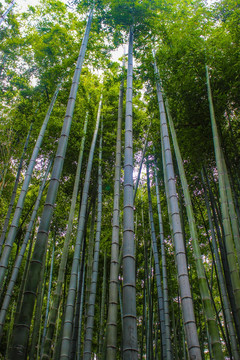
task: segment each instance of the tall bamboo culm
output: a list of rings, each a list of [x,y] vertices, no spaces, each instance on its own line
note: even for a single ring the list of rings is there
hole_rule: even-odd
[[[231,228],[230,220],[228,210],[228,203],[227,199],[226,188],[224,178],[224,171],[221,153],[221,146],[218,134],[217,126],[215,118],[212,96],[208,69],[206,65],[206,72],[208,95],[209,105],[213,136],[214,147],[217,166],[218,172],[219,188],[221,209],[224,232],[225,244],[227,253],[227,257],[230,271],[234,296],[237,310],[237,316],[240,321],[240,281],[239,270],[237,264],[234,243]]]
[[[81,203],[78,226],[74,253],[69,286],[64,319],[63,328],[63,334],[62,338],[60,360],[69,359],[71,345],[72,331],[74,312],[76,294],[77,288],[78,270],[81,250],[85,227],[85,222],[87,207],[91,173],[94,153],[98,132],[100,120],[101,111],[102,103],[102,95],[101,93],[99,104],[97,118],[88,160],[84,184]]]
[[[96,297],[97,286],[98,272],[99,256],[100,250],[101,224],[102,214],[102,135],[103,123],[101,123],[101,135],[99,147],[99,155],[98,178],[98,196],[97,217],[97,221],[96,232],[94,253],[92,274],[91,283],[87,313],[87,321],[86,325],[84,347],[83,356],[83,360],[91,360],[92,344],[93,331],[94,323],[95,305]]]
[[[170,209],[172,220],[173,237],[175,250],[176,261],[182,308],[184,328],[185,330],[190,360],[199,360],[202,358],[200,348],[197,331],[192,298],[188,274],[185,247],[182,232],[177,195],[175,181],[175,176],[173,166],[170,144],[166,119],[166,115],[164,107],[163,98],[160,85],[158,70],[155,61],[154,63],[154,67],[156,79],[158,101],[160,116],[160,127],[162,135],[164,153],[161,155],[165,157],[166,169],[166,175],[168,184],[169,194]]]
[[[219,283],[221,291],[225,316],[230,338],[231,346],[234,358],[234,360],[239,360],[240,356],[238,350],[236,338],[231,311],[230,303],[228,298],[226,286],[221,264],[220,257],[218,252],[218,248],[213,224],[212,219],[207,191],[204,178],[203,172],[201,172],[202,180],[204,188],[205,203],[206,205],[208,216],[211,233],[212,239],[212,243],[213,251],[215,258],[217,271],[218,275]]]
[[[121,140],[122,128],[123,106],[124,80],[124,73],[125,63],[123,60],[123,66],[122,77],[119,94],[118,114],[117,133],[116,149],[115,168],[114,191],[114,200],[113,217],[112,234],[111,257],[110,271],[109,294],[108,314],[107,327],[107,349],[106,356],[107,360],[116,360],[117,340],[117,324],[118,302],[118,285],[119,265],[118,261],[119,257],[119,231],[120,201],[120,187],[121,165]]]
[[[127,81],[126,106],[125,131],[125,144],[124,167],[124,198],[123,221],[123,360],[136,360],[138,357],[137,330],[136,317],[136,295],[135,260],[134,227],[133,191],[133,147],[132,124],[132,97],[133,75],[133,28],[131,25],[129,36],[128,64]]]
[[[67,229],[59,268],[56,288],[53,295],[53,299],[49,313],[48,324],[45,340],[43,346],[43,352],[41,358],[46,360],[51,358],[51,348],[58,312],[60,302],[61,298],[62,290],[68,256],[68,250],[71,236],[76,204],[80,178],[81,172],[85,141],[87,129],[88,119],[88,112],[87,112],[84,125],[83,136],[81,142],[76,173],[75,178],[73,191],[72,195],[71,204],[68,221],[68,225]]]
[[[187,181],[182,159],[172,118],[166,100],[166,107],[168,118],[169,125],[173,143],[177,164],[179,170],[180,178],[183,190],[184,197],[188,220],[191,238],[192,238],[193,251],[196,264],[197,276],[198,276],[200,293],[202,299],[205,316],[207,321],[208,331],[214,359],[223,360],[223,356],[219,333],[216,319],[216,315],[213,307],[210,293],[207,282],[205,271],[203,264],[199,243],[193,208]]]
[[[231,187],[227,168],[222,149],[221,150],[221,156],[224,174],[224,178],[226,191],[227,198],[229,211],[229,214],[231,225],[233,237],[236,250],[238,262],[238,267],[240,267],[240,241],[239,226],[235,209]]]
[[[158,308],[160,324],[161,334],[162,359],[165,360],[167,359],[166,338],[166,329],[165,322],[164,305],[163,296],[162,283],[159,260],[157,244],[153,214],[151,195],[150,185],[149,172],[149,166],[147,163],[147,185],[148,193],[149,209],[150,225],[151,229],[152,247],[153,254],[154,258],[155,270],[155,274],[157,290],[158,298]]]
[[[61,135],[59,140],[58,147],[53,167],[52,175],[43,212],[34,249],[30,265],[29,274],[26,284],[26,289],[24,294],[22,310],[19,319],[19,324],[17,324],[13,333],[13,351],[12,353],[16,360],[25,359],[27,355],[26,353],[27,349],[28,339],[31,321],[36,297],[36,293],[39,281],[41,269],[47,242],[48,240],[48,233],[50,225],[57,194],[65,156],[67,147],[68,140],[76,98],[80,75],[88,41],[93,14],[93,8],[90,12],[82,44],[76,66],[71,88],[66,112]]]
[[[159,231],[160,235],[161,251],[162,269],[163,287],[163,289],[164,309],[165,321],[166,343],[166,352],[167,360],[171,360],[172,358],[171,343],[171,335],[170,322],[169,309],[168,292],[167,273],[166,258],[164,240],[163,224],[162,219],[162,214],[161,210],[160,197],[158,185],[157,172],[156,167],[154,167],[155,183],[156,187],[157,207],[158,211]]]

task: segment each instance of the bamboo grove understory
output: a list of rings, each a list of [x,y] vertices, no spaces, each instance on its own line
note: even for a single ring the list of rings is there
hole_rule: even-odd
[[[240,157],[239,96],[239,29],[240,7],[234,0],[221,0],[211,5],[199,0],[189,1],[122,1],[75,1],[41,0],[38,5],[29,5],[27,10],[19,10],[17,0],[0,5],[0,55],[1,104],[0,189],[1,214],[0,261],[0,359],[54,359],[89,360],[93,359],[204,360],[240,360],[240,186],[239,161]],[[123,43],[129,48],[126,55]],[[119,60],[113,60],[116,52]]]

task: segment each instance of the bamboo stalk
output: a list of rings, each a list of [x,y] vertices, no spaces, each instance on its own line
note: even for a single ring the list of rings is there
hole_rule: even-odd
[[[221,146],[218,134],[217,126],[215,118],[213,103],[208,70],[208,68],[206,65],[206,74],[208,94],[209,106],[212,127],[214,147],[217,166],[218,172],[219,184],[219,188],[221,203],[221,209],[224,232],[225,242],[231,278],[235,300],[237,312],[238,322],[240,319],[240,281],[239,270],[236,262],[236,258],[235,251],[230,222],[228,210],[228,206],[226,190],[224,178],[224,172],[223,165],[221,157]]]
[[[102,95],[101,93],[99,104],[96,124],[89,154],[84,184],[82,197],[80,210],[78,227],[77,231],[77,235],[73,260],[72,265],[71,274],[68,293],[66,304],[66,308],[63,329],[63,333],[61,347],[61,351],[60,360],[68,359],[70,355],[70,349],[72,333],[72,326],[73,320],[76,291],[80,253],[84,232],[85,226],[85,222],[87,206],[91,172],[93,160],[94,153],[97,137],[99,127],[101,110],[102,104]]]
[[[85,333],[84,349],[83,354],[83,360],[91,360],[91,355],[92,343],[94,320],[95,308],[96,292],[97,288],[98,270],[99,259],[100,247],[101,227],[102,215],[102,138],[103,124],[102,122],[101,130],[101,134],[99,148],[99,156],[98,179],[98,196],[97,219],[96,233],[95,244],[93,264],[93,267],[89,300],[87,315],[87,321]]]
[[[120,188],[121,166],[121,138],[122,128],[123,106],[124,80],[124,75],[125,61],[123,61],[122,69],[122,79],[119,92],[118,114],[117,135],[116,147],[115,168],[114,191],[114,199],[112,233],[111,258],[110,270],[109,293],[108,313],[107,326],[107,335],[106,342],[107,340],[106,359],[109,360],[116,360],[117,340],[117,324],[118,302],[118,287],[119,265],[118,261],[119,255],[119,225],[120,209],[119,205],[120,199]]]
[[[161,125],[160,126],[162,135],[164,151],[163,156],[166,162],[166,169],[169,192],[170,207],[172,220],[173,236],[175,251],[179,285],[180,289],[182,310],[188,348],[190,359],[201,359],[201,354],[197,331],[190,286],[187,267],[186,255],[181,226],[175,180],[175,176],[173,166],[170,144],[167,126],[166,117],[163,101],[163,98],[160,86],[158,71],[155,62],[154,66],[156,78],[157,90]]]
[[[136,289],[135,266],[135,253],[134,232],[133,187],[133,154],[132,131],[132,98],[133,76],[133,28],[131,25],[129,35],[128,65],[127,82],[126,105],[125,132],[125,149],[124,172],[124,198],[123,221],[123,360],[127,360],[129,359],[136,360],[138,356],[137,334],[136,313]]]

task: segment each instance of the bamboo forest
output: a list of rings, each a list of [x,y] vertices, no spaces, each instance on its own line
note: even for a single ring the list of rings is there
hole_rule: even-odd
[[[235,0],[1,0],[0,5],[0,309],[0,359],[109,360],[240,360],[240,51],[240,2]]]

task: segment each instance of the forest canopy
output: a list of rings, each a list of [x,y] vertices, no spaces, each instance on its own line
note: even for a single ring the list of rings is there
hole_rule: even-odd
[[[21,7],[21,0],[6,0],[0,4],[0,213],[0,359],[108,359],[159,359],[164,360],[199,359],[240,359],[240,173],[239,169],[240,149],[240,71],[240,4],[235,0],[221,0],[211,3],[199,0],[81,0],[43,0]]]

